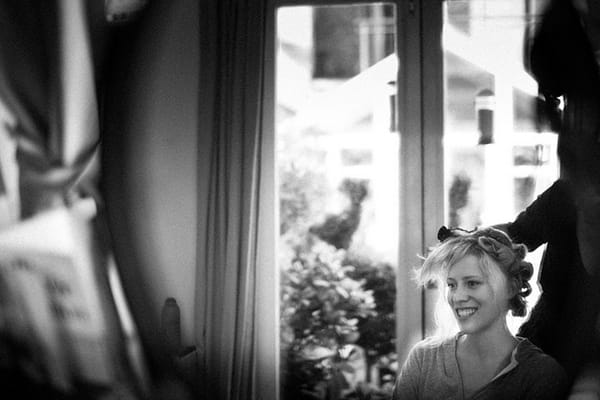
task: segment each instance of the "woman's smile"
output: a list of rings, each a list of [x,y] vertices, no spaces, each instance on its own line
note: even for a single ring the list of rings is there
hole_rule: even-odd
[[[459,319],[464,320],[470,317],[477,311],[477,307],[457,307],[456,309],[455,307],[455,312],[458,318]]]

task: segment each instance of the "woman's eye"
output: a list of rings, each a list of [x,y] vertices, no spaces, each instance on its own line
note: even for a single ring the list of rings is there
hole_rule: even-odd
[[[450,289],[454,289],[456,286],[456,284],[454,283],[449,282],[448,281],[447,286]]]
[[[468,281],[467,284],[469,288],[474,288],[480,285],[480,282],[476,281]]]

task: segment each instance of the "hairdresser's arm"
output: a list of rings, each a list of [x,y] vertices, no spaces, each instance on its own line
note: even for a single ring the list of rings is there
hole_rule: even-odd
[[[561,180],[557,181],[524,210],[518,216],[512,223],[497,225],[496,227],[508,233],[511,238],[516,242],[525,244],[531,252],[542,244],[550,241],[562,232],[570,222],[574,220],[574,209],[564,183]]]
[[[567,396],[569,389],[567,376],[564,370],[557,362],[546,355],[539,357],[531,364],[526,365],[528,369],[526,378],[528,389],[524,398],[528,399],[545,400],[564,400]]]

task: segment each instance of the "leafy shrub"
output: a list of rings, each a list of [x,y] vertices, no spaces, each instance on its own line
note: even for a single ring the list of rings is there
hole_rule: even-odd
[[[285,379],[284,392],[291,396],[299,396],[302,392],[308,397],[288,397],[292,398],[310,398],[317,395],[319,386],[324,382],[330,381],[336,377],[333,367],[337,353],[344,345],[353,343],[359,338],[358,329],[359,320],[375,314],[375,305],[372,292],[364,288],[364,281],[353,279],[347,275],[354,270],[353,266],[343,264],[345,252],[322,243],[315,246],[312,252],[294,260],[290,266],[282,271],[281,290],[281,334]]]
[[[392,266],[355,255],[350,255],[345,252],[360,222],[362,202],[368,195],[367,181],[347,179],[342,182],[339,189],[349,200],[348,207],[339,214],[329,215],[322,219],[325,191],[325,178],[322,174],[310,171],[306,165],[284,163],[280,167],[280,242],[279,257],[281,269],[281,369],[283,377],[282,396],[285,400],[308,399],[378,399],[389,398],[390,384],[379,389],[380,381],[373,385],[365,383],[349,389],[342,372],[351,368],[343,351],[353,343],[362,347],[367,355],[367,366],[375,365],[393,373],[395,324],[395,274]],[[394,375],[387,380],[393,382]]]
[[[348,249],[352,241],[352,237],[356,231],[360,223],[362,212],[362,203],[368,195],[368,181],[356,179],[344,179],[340,185],[339,191],[345,195],[349,201],[349,206],[340,213],[327,215],[324,221],[311,226],[309,231],[317,236],[322,240],[334,246],[338,249]]]
[[[360,335],[357,344],[365,348],[370,366],[384,356],[389,357],[390,353],[395,353],[395,341],[396,329],[395,324],[396,278],[395,271],[390,264],[374,262],[368,258],[355,255],[348,255],[345,262],[354,266],[353,270],[349,272],[349,277],[357,280],[364,281],[364,289],[372,291],[375,302],[375,313],[359,320],[358,328]]]

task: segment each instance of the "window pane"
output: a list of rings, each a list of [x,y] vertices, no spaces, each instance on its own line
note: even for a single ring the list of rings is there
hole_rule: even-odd
[[[443,43],[444,47],[445,89],[444,142],[446,211],[446,224],[468,229],[511,221],[558,177],[558,162],[556,154],[556,135],[536,116],[537,96],[537,83],[525,72],[523,58],[524,38],[539,16],[541,2],[517,0],[452,0],[445,3]],[[537,269],[543,249],[539,249],[527,256]],[[530,310],[540,294],[537,286],[533,284],[534,292],[528,299]],[[516,330],[524,318],[512,320],[511,329]]]
[[[368,383],[378,390],[390,392],[395,376],[395,274],[398,255],[399,147],[395,107],[397,65],[394,6],[382,3],[324,7],[282,7],[277,12],[277,34],[276,129],[280,210],[279,265],[281,273],[281,363],[282,399],[298,398],[302,390],[321,396],[328,391],[338,391],[343,397],[356,391],[358,383]]]

